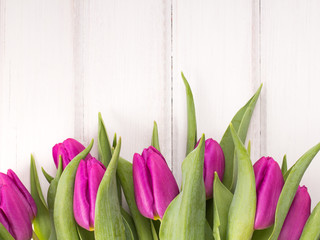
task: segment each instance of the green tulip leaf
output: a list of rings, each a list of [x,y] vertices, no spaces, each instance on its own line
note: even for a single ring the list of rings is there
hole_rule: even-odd
[[[300,240],[315,240],[319,239],[320,233],[320,202],[319,202],[312,212],[307,221],[304,227]]]
[[[150,220],[151,227],[153,238],[153,240],[159,240],[159,238],[156,230],[152,220]]]
[[[236,157],[234,153],[235,148],[230,129],[230,124],[222,137],[220,144],[223,150],[225,158],[225,169],[223,181],[224,184],[228,189],[233,190],[236,184],[237,164]],[[236,114],[233,118],[231,122],[238,135],[243,143],[245,142],[251,118],[257,101],[261,91],[262,85],[261,85],[253,96]]]
[[[132,234],[133,239],[137,240],[139,239],[137,233],[135,225],[132,217],[126,210],[121,207],[121,213],[124,220],[129,227]]]
[[[228,219],[227,240],[244,240],[251,239],[254,229],[254,224],[256,208],[256,193],[255,178],[252,164],[248,153],[236,131],[231,122],[230,126],[231,134],[234,142],[236,155],[238,160],[238,178],[233,198],[231,203],[229,212]]]
[[[251,152],[251,142],[249,139],[247,150],[249,156],[250,158]]]
[[[284,176],[286,174],[287,170],[287,159],[286,155],[284,155],[281,167],[282,175]]]
[[[187,101],[187,114],[188,124],[187,137],[187,141],[186,156],[192,151],[194,150],[195,145],[197,141],[197,132],[196,117],[194,101],[192,92],[190,86],[183,73],[181,71],[181,75],[184,83],[185,84]]]
[[[260,230],[255,230],[252,237],[252,240],[268,240],[268,239],[270,236],[272,232],[273,228],[273,226],[270,227],[266,229]]]
[[[94,237],[94,233],[93,231],[89,231],[83,228],[78,225],[77,226],[78,234],[81,240],[92,240],[96,239]]]
[[[214,215],[213,234],[215,240],[226,239],[227,233],[228,215],[230,206],[233,198],[233,194],[226,188],[220,180],[218,176],[217,172],[215,172],[215,175],[213,187],[214,211]]]
[[[110,162],[106,171],[102,179],[98,189],[96,201],[95,214],[95,237],[97,240],[118,239],[126,239],[126,235],[124,223],[122,218],[118,196],[117,192],[117,188],[116,173],[119,155],[121,147],[121,138],[120,138],[115,149]]]
[[[117,144],[117,135],[115,132],[112,145],[112,148],[115,148]]]
[[[59,157],[59,162],[57,172],[55,178],[52,180],[48,189],[47,196],[48,207],[51,221],[51,232],[49,240],[55,240],[57,239],[56,234],[54,223],[54,219],[53,215],[54,211],[54,202],[55,200],[58,183],[62,173],[63,171],[61,154]]]
[[[204,154],[205,138],[203,134],[200,142],[196,149],[189,153],[182,164],[182,175],[183,189],[168,207],[163,217],[160,229],[160,233],[159,235],[161,240],[189,239],[192,240],[205,239],[205,229],[207,222],[205,217],[206,205],[205,189],[203,177]]]
[[[14,240],[14,239],[10,233],[8,231],[2,224],[1,222],[0,225],[0,239],[5,240]]]
[[[50,184],[53,179],[54,179],[51,175],[47,173],[43,167],[41,167],[42,172],[49,184]]]
[[[93,139],[86,149],[85,149],[75,157],[70,162],[66,167],[62,173],[59,180],[56,192],[56,195],[54,203],[54,222],[58,240],[72,239],[73,240],[80,240],[78,233],[77,226],[73,213],[73,200],[74,186],[75,178],[78,166],[81,160],[85,158],[89,153],[92,148],[93,144]]]
[[[117,173],[123,190],[124,194],[135,224],[136,228],[137,234],[140,240],[152,240],[153,238],[152,234],[151,227],[149,220],[143,216],[141,214],[138,209],[135,201],[134,190],[132,170],[132,163],[131,163],[120,157],[118,163]]]
[[[212,198],[207,200],[206,201],[206,218],[210,227],[211,227],[212,229],[213,225],[214,214],[213,216],[214,209],[213,200]]]
[[[270,240],[277,240],[284,222],[299,185],[304,173],[315,156],[319,152],[320,148],[320,143],[319,143],[306,152],[303,156],[298,159],[298,160],[288,172],[289,172],[279,198],[276,210],[275,217],[275,222],[274,226],[273,231],[269,239]]]
[[[112,156],[110,143],[109,140],[105,126],[104,122],[102,118],[101,113],[99,113],[98,116],[98,148],[101,161],[104,165],[106,167],[107,167],[110,161]]]
[[[209,224],[208,221],[205,221],[205,240],[214,240],[212,232],[212,229]]]
[[[154,121],[154,124],[152,138],[151,145],[154,147],[160,152],[159,138],[158,133],[158,129],[156,121]]]
[[[123,216],[122,217],[123,223],[125,230],[125,239],[128,240],[134,240],[134,237],[131,229],[129,224]]]
[[[49,239],[51,232],[51,224],[49,212],[47,205],[44,199],[39,180],[36,166],[35,161],[33,155],[31,155],[30,172],[30,174],[31,194],[36,204],[37,208],[37,214],[33,222],[34,226],[34,230],[36,234],[40,240],[45,240]]]

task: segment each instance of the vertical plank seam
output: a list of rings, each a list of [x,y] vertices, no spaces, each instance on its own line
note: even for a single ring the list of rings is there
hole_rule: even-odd
[[[259,0],[259,10],[258,14],[259,14],[258,18],[259,22],[259,26],[258,47],[259,48],[258,51],[259,56],[258,57],[259,62],[258,63],[258,67],[259,81],[261,85],[261,1],[263,0]],[[263,145],[265,141],[262,141],[262,132],[263,128],[262,123],[262,113],[263,115],[262,106],[263,108],[262,100],[263,100],[261,96],[260,97],[260,114],[260,133],[259,131],[260,139],[260,155],[259,153],[260,157],[263,149],[262,145]]]
[[[171,170],[173,171],[174,162],[173,143],[174,133],[173,129],[174,125],[173,118],[174,117],[173,106],[174,101],[173,96],[173,0],[170,0],[170,12],[171,10],[170,17],[170,35],[171,33],[170,40],[170,53],[171,59],[170,57],[171,63],[171,73],[170,71],[171,77],[170,75],[171,81],[171,150],[170,148],[171,156]]]

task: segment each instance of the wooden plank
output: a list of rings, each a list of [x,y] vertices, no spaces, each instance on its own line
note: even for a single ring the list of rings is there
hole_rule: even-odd
[[[0,31],[0,80],[0,143],[2,147],[0,153],[0,170],[5,173],[8,168],[13,169],[27,186],[29,186],[29,174],[30,154],[34,153],[39,169],[42,165],[51,173],[55,172],[55,167],[53,163],[51,149],[55,143],[74,135],[74,96],[73,67],[72,8],[71,1],[35,1],[2,0],[0,6],[1,10]],[[42,183],[46,182],[40,172]]]
[[[256,50],[252,51],[252,45],[255,40],[253,25],[256,18],[256,5],[253,5],[251,0],[231,1],[188,1],[176,0],[173,6],[173,57],[174,61],[173,70],[173,90],[174,94],[173,115],[173,159],[175,160],[173,169],[180,182],[181,178],[181,163],[185,157],[186,137],[186,104],[184,87],[180,75],[180,70],[184,72],[193,90],[196,108],[198,131],[198,138],[202,133],[206,133],[206,137],[215,139],[219,141],[235,113],[251,96],[260,83],[255,65],[257,61],[255,56]],[[256,159],[260,154],[260,119],[258,110],[254,114],[248,139],[252,139],[252,158]]]
[[[114,1],[95,1],[85,2],[75,1],[76,29],[77,48],[76,84],[82,86],[83,98],[83,108],[78,110],[83,119],[79,121],[84,132],[78,135],[87,143],[93,136],[96,140],[97,134],[98,111],[102,113],[110,138],[112,138],[115,132],[122,137],[122,145],[121,156],[131,161],[135,152],[141,153],[143,149],[150,145],[154,119],[158,122],[161,150],[171,166],[171,114],[170,105],[171,101],[170,72],[170,1],[143,0],[137,2],[112,0]],[[92,155],[97,156],[97,141]]]
[[[265,84],[265,95],[262,116],[263,121],[262,136],[262,154],[273,156],[279,163],[286,152],[288,159],[288,163],[290,167],[304,152],[320,141],[320,120],[319,107],[320,97],[319,93],[320,85],[320,44],[320,14],[320,1],[292,1],[286,0],[272,1],[262,1],[261,10],[261,72],[262,80]],[[313,207],[320,199],[320,193],[318,189],[320,161],[320,156],[317,156],[304,176],[302,183],[308,187]]]

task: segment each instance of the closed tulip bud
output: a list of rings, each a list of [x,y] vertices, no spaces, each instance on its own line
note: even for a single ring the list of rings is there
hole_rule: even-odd
[[[311,207],[311,199],[308,192],[306,187],[305,186],[301,187],[299,186],[288,213],[287,215],[279,236],[278,240],[298,240],[300,237],[302,233],[304,227],[310,215]]]
[[[0,172],[0,220],[1,224],[5,227],[16,240],[27,240],[31,239],[32,235],[32,221],[35,217],[37,213],[37,208],[35,203],[32,197],[15,173],[11,170],[8,170],[7,175]]]
[[[218,175],[220,180],[222,181],[223,179],[225,167],[225,159],[223,151],[221,147],[218,142],[217,142],[211,138],[210,138],[205,141],[204,166],[203,173],[206,195],[206,199],[212,198],[213,194],[213,190],[214,172],[217,172]],[[200,139],[196,144],[195,148],[198,146]]]
[[[81,160],[78,167],[75,180],[74,191],[74,202],[73,207],[75,220],[81,227],[90,231],[94,230],[95,209],[95,205],[98,188],[106,170],[105,166],[99,161],[92,157],[87,160]]]
[[[137,206],[142,215],[151,219],[157,219],[162,218],[169,204],[179,193],[179,189],[174,177],[161,153],[156,149],[151,146],[144,150],[142,155],[135,153],[133,159],[133,178],[135,198]]]
[[[58,169],[59,157],[61,154],[63,170],[73,158],[85,149],[85,148],[81,143],[74,139],[70,138],[69,138],[67,139],[61,143],[56,144],[52,149],[52,153],[55,165]],[[89,153],[86,158],[86,160],[92,157]]]
[[[275,213],[278,200],[284,184],[283,176],[280,168],[277,162],[270,157],[262,157],[253,165],[256,182],[257,203],[255,220],[254,229],[264,229],[270,227],[274,223],[275,217]]]

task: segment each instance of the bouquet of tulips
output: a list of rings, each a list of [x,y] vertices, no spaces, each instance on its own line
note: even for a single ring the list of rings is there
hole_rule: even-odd
[[[320,143],[314,146],[298,159],[289,170],[285,156],[281,167],[270,157],[261,157],[253,166],[250,156],[250,141],[247,147],[244,146],[251,117],[261,90],[262,85],[254,95],[235,115],[219,143],[211,138],[206,139],[204,134],[197,139],[195,108],[192,92],[186,78],[181,74],[186,88],[188,121],[186,157],[181,165],[182,181],[180,189],[160,150],[157,126],[155,122],[150,146],[139,153],[134,154],[132,163],[120,157],[121,138],[114,137],[112,144],[109,140],[105,125],[99,113],[98,143],[99,157],[96,158],[89,153],[93,145],[93,140],[86,148],[76,140],[69,138],[53,147],[52,152],[57,171],[53,178],[42,168],[44,176],[50,185],[45,199],[40,187],[38,174],[34,158],[31,156],[30,178],[31,182],[31,195],[12,170],[8,170],[7,174],[0,173],[0,239],[5,240],[13,239],[20,240],[36,239],[45,240],[110,240],[114,239],[125,240],[182,240],[186,239],[203,240],[229,240],[266,239],[273,240],[320,239],[320,205],[318,204],[311,213],[311,199],[305,186],[299,186],[301,178],[314,157],[320,149]]]

